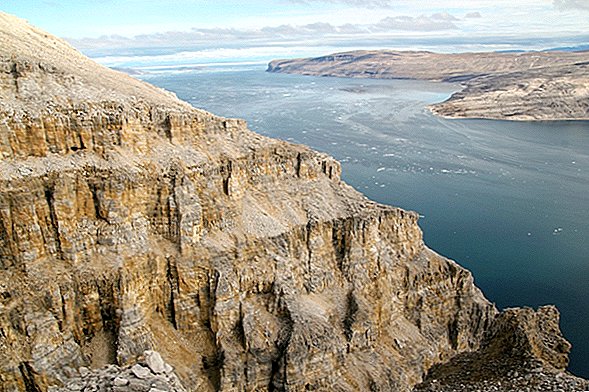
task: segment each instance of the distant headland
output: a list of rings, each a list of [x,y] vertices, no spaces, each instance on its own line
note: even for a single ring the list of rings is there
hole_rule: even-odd
[[[339,53],[313,58],[270,61],[267,71],[319,76],[395,79],[413,79],[446,82],[460,82],[465,87],[445,101],[428,107],[433,113],[450,118],[480,118],[527,121],[572,120],[589,120],[589,51],[571,52],[561,52],[557,51],[504,53],[494,52],[444,54],[422,51],[365,50]]]

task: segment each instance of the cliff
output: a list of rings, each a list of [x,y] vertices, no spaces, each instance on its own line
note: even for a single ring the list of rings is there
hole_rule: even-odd
[[[471,274],[455,263],[436,254],[424,245],[416,214],[370,201],[340,180],[340,165],[330,157],[301,146],[266,138],[249,131],[243,121],[218,117],[181,102],[169,93],[93,63],[65,43],[11,16],[0,14],[0,391],[92,390],[174,391],[355,390],[408,391],[426,379],[427,371],[468,353],[475,355],[489,345],[525,352],[525,358],[563,378],[570,346],[558,332],[558,311],[513,310],[510,328],[500,328],[508,314],[498,313],[475,286]],[[513,329],[525,331],[519,341],[504,336]],[[542,322],[525,323],[530,317]]]
[[[354,51],[313,58],[285,60],[275,60],[269,63],[268,71],[320,76],[428,80],[442,82],[461,82],[464,86],[463,90],[452,95],[447,101],[429,107],[437,115],[455,118],[483,118],[526,121],[535,120],[588,120],[589,114],[589,52],[462,53],[458,54],[441,54],[429,52],[400,52],[383,50],[379,51]]]

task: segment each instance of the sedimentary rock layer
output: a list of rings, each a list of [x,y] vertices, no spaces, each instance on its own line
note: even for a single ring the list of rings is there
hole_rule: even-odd
[[[176,100],[171,94],[90,62],[63,42],[11,16],[0,14],[0,144],[0,391],[39,391],[62,388],[121,390],[147,391],[153,387],[200,391],[329,390],[343,391],[372,390],[408,391],[421,381],[432,366],[446,363],[459,354],[475,352],[497,324],[497,309],[482,296],[468,271],[429,250],[424,244],[415,213],[371,202],[340,180],[340,165],[330,157],[303,147],[263,137],[249,131],[243,121],[217,117]],[[563,371],[569,346],[557,347],[558,359],[542,365]],[[554,339],[562,340],[558,327],[548,335],[538,335],[537,347],[550,346]],[[556,313],[547,317],[558,325]]]
[[[396,79],[415,79],[448,82],[462,82],[466,88],[450,97],[447,101],[430,107],[433,112],[446,117],[503,119],[514,120],[589,120],[589,52],[464,53],[458,54],[442,54],[427,52],[400,52],[383,50],[379,51],[357,51],[341,53],[315,58],[284,60],[273,60],[268,67],[268,71],[320,76]]]

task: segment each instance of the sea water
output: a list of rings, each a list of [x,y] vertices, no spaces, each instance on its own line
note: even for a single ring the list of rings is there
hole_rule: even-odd
[[[331,78],[266,73],[263,66],[233,65],[157,73],[141,76],[144,80],[172,91],[195,106],[226,117],[239,117],[247,120],[251,129],[265,135],[307,145],[330,154],[342,163],[344,180],[372,199],[418,212],[426,244],[441,254],[453,259],[473,272],[476,283],[497,307],[557,305],[561,312],[561,329],[573,345],[570,370],[577,375],[589,377],[589,122],[516,122],[485,120],[451,120],[434,116],[425,108],[429,104],[442,101],[461,86],[420,81]]]

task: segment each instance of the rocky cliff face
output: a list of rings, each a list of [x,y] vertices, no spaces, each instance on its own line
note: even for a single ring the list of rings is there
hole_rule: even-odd
[[[262,137],[249,131],[243,121],[221,118],[193,108],[165,92],[89,61],[62,42],[9,15],[0,14],[0,375],[0,391],[41,391],[63,387],[79,390],[145,390],[161,388],[202,391],[305,390],[372,390],[409,391],[434,365],[447,363],[458,354],[475,352],[497,327],[497,312],[474,285],[470,272],[424,247],[416,214],[371,202],[340,180],[340,165],[331,158],[304,147]],[[155,349],[168,365],[163,373],[139,365]],[[555,348],[559,360],[546,362],[562,371],[566,365],[567,344]],[[554,331],[536,340],[540,348],[561,337],[556,324]],[[546,317],[557,323],[557,313]]]

